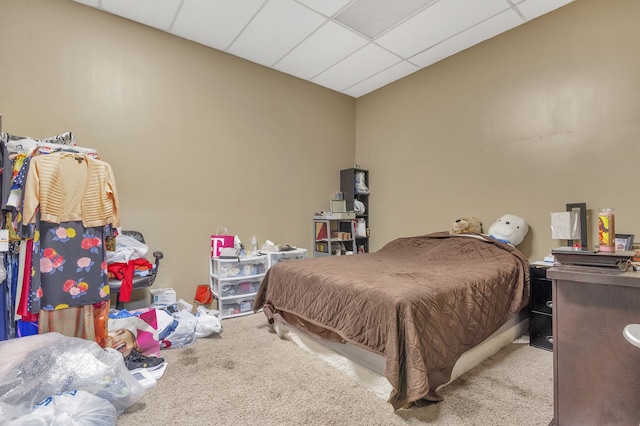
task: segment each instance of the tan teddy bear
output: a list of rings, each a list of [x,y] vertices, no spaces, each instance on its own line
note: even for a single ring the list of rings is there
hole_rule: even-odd
[[[460,218],[454,221],[450,227],[449,234],[475,233],[482,233],[482,224],[477,218],[473,217],[463,217],[465,218]]]

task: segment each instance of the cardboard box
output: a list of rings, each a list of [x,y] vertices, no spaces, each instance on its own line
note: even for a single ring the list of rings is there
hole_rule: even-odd
[[[348,240],[351,238],[351,234],[347,232],[333,231],[331,234],[331,238],[333,239]]]
[[[171,288],[159,288],[157,289],[150,289],[152,304],[167,305],[176,303],[176,292]]]

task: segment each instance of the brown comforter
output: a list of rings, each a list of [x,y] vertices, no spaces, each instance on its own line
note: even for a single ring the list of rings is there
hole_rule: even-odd
[[[528,303],[529,263],[522,253],[515,248],[486,237],[481,239],[470,236],[449,236],[446,232],[396,239],[378,251],[362,255],[323,257],[278,263],[267,272],[254,302],[254,310],[262,308],[270,320],[275,316],[290,318],[297,317],[314,327],[336,333],[344,340],[382,355],[386,358],[385,374],[393,388],[389,401],[397,409],[421,399],[438,400],[443,399],[434,391],[449,380],[453,366],[461,354],[487,338],[505,322],[511,313],[516,313]]]

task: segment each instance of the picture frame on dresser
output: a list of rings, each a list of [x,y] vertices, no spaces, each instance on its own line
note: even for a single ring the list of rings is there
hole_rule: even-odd
[[[626,251],[631,250],[633,245],[634,239],[634,234],[615,234],[614,243],[615,241],[615,250],[622,251]]]

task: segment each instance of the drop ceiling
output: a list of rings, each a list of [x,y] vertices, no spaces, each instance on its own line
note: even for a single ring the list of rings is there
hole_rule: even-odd
[[[575,0],[73,0],[78,2],[172,34],[357,98],[488,39],[554,10]]]

